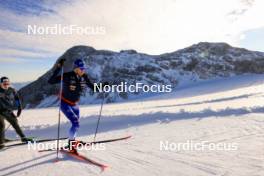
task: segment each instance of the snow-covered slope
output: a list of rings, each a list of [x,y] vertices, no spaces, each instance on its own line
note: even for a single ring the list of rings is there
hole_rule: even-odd
[[[34,151],[28,151],[26,146],[11,148],[0,152],[0,175],[38,176],[73,175],[77,176],[90,175],[123,176],[160,175],[198,176],[210,176],[215,175],[220,176],[264,176],[264,121],[263,117],[264,109],[264,75],[248,75],[200,83],[195,86],[187,86],[180,88],[172,94],[163,95],[127,103],[117,103],[105,105],[97,139],[104,139],[122,136],[129,134],[133,135],[132,139],[107,144],[105,150],[97,151],[82,151],[82,154],[111,166],[102,175],[99,169],[91,165],[63,156],[61,162],[53,163],[55,152],[41,153]],[[58,112],[57,108],[48,108],[46,109],[25,110],[19,121],[28,135],[43,137],[56,137],[57,117]],[[213,144],[237,145],[237,149],[232,151],[214,150],[197,151],[193,150],[168,151],[160,150],[160,143],[166,141],[170,144],[191,142],[196,143],[207,141]],[[81,106],[81,127],[78,139],[92,141],[100,105]],[[66,135],[69,124],[65,117],[62,117],[62,136]],[[11,129],[7,131],[9,137],[14,137],[14,133]]]
[[[210,43],[202,42],[197,44],[175,52],[153,56],[137,52],[133,50],[128,50],[116,52],[101,50],[95,50],[94,48],[86,46],[75,46],[66,51],[57,61],[62,58],[66,58],[65,67],[65,72],[72,70],[73,61],[77,58],[83,58],[88,66],[87,72],[90,78],[96,83],[106,81],[113,85],[117,85],[122,82],[132,86],[136,83],[141,83],[145,85],[171,85],[172,88],[176,88],[180,85],[190,83],[198,82],[202,80],[208,80],[226,77],[248,73],[264,73],[264,53],[233,47],[225,43]],[[58,104],[57,96],[58,92],[58,86],[50,85],[46,82],[54,69],[54,67],[37,80],[26,86],[19,91],[27,107],[32,108],[36,107],[40,108],[53,106]],[[116,93],[110,93],[107,97],[107,102],[115,102],[126,101],[144,96],[151,96],[152,94],[141,91],[137,93],[126,92]],[[81,99],[80,103],[85,104],[98,103],[103,96],[99,94],[94,94],[89,90]]]

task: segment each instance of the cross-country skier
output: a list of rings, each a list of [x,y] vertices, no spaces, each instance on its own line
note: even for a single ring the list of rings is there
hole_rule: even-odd
[[[61,109],[64,114],[70,121],[72,125],[69,131],[69,145],[70,149],[75,150],[76,147],[79,141],[75,140],[79,127],[79,123],[80,113],[78,103],[82,94],[85,90],[87,86],[91,89],[94,90],[94,86],[89,79],[86,73],[85,74],[86,67],[85,63],[82,59],[78,59],[74,61],[73,71],[63,73],[63,84],[61,100]],[[48,81],[51,85],[52,84],[60,83],[61,79],[60,72],[64,62],[65,62],[65,59],[61,59],[57,65],[57,67]],[[103,83],[104,86],[108,83]]]
[[[10,80],[6,77],[2,77],[0,80],[0,148],[1,150],[4,146],[4,142],[8,139],[5,139],[5,124],[4,119],[8,121],[12,126],[20,137],[22,142],[25,142],[32,141],[32,139],[26,137],[25,135],[21,129],[18,123],[17,117],[19,117],[22,111],[22,108],[19,97],[15,89],[10,86]],[[18,110],[16,116],[13,112],[13,110],[17,110],[16,109]]]

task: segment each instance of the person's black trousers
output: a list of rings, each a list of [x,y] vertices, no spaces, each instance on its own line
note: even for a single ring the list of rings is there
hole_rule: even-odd
[[[5,124],[4,120],[7,120],[15,130],[18,135],[22,138],[25,137],[25,136],[18,123],[18,121],[16,117],[12,111],[3,111],[5,112],[0,112],[0,144],[3,144],[5,140]]]

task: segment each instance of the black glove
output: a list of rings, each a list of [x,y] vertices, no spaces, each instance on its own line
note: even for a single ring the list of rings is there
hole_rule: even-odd
[[[18,118],[21,114],[22,110],[21,105],[20,107],[18,107],[17,116]]]
[[[67,59],[63,58],[59,60],[58,63],[58,67],[62,67],[64,64],[64,63],[66,60]]]

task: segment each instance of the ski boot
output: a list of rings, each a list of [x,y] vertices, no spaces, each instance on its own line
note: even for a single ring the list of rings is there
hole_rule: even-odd
[[[33,142],[35,141],[31,138],[23,137],[21,139],[22,142]]]
[[[68,148],[69,152],[73,153],[77,153],[78,144],[81,142],[77,140],[69,140],[68,143]]]

